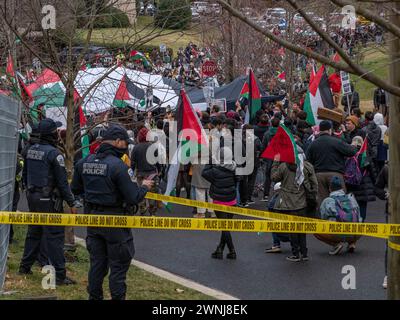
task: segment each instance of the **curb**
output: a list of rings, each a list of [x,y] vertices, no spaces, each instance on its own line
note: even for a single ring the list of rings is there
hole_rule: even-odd
[[[165,279],[186,287],[197,291],[214,298],[218,300],[239,300],[238,298],[225,293],[221,291],[216,290],[200,284],[191,280],[185,278],[174,274],[156,267],[147,264],[136,260],[133,260],[131,264],[143,270]],[[86,248],[86,244],[84,240],[75,236],[75,242],[80,245]]]

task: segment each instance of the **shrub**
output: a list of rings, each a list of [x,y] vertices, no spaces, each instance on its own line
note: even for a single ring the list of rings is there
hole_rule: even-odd
[[[158,10],[155,16],[154,22],[156,27],[170,29],[177,29],[179,30],[186,29],[190,26],[191,20],[192,15],[189,1],[185,0],[161,0],[159,5]]]
[[[113,7],[109,7],[99,13],[99,17],[97,17],[94,23],[94,28],[126,28],[130,27],[130,23],[127,14],[122,11],[118,9]]]

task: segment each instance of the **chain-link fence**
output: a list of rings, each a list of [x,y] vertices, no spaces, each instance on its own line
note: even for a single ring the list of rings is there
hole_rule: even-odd
[[[0,95],[0,211],[11,211],[13,199],[17,157],[18,131],[20,112],[20,104],[16,101],[3,95]],[[0,224],[0,294],[2,293],[6,272],[6,267],[9,238],[9,225]]]

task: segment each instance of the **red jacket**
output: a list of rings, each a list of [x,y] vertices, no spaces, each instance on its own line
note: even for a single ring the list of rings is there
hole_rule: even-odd
[[[341,91],[341,85],[342,87],[341,78],[339,74],[333,73],[333,74],[329,76],[329,85],[333,93],[340,93]]]

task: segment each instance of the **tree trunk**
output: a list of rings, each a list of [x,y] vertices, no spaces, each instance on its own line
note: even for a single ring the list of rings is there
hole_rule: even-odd
[[[75,152],[74,131],[75,109],[74,97],[74,93],[73,80],[71,84],[69,81],[66,88],[67,104],[67,117],[66,140],[66,146],[65,144],[66,149],[65,162],[68,176],[68,180],[72,178],[73,168],[73,164]]]
[[[390,192],[389,223],[400,224],[400,214],[399,209],[400,201],[400,169],[398,169],[400,162],[400,141],[396,135],[400,130],[400,97],[390,94],[390,112],[389,139],[390,143],[389,154],[389,190]],[[389,247],[388,256],[388,299],[395,300],[400,300],[400,252]],[[389,66],[390,81],[392,85],[400,86],[400,39],[387,32],[390,37],[388,40],[390,53],[391,62]],[[390,21],[394,24],[400,27],[400,20],[399,15],[394,13],[400,11],[400,3],[397,2],[392,4],[394,10],[390,12],[391,16]],[[400,245],[400,237],[390,237],[389,242]]]
[[[229,17],[227,20],[228,43],[227,62],[227,70],[226,79],[228,82],[232,82],[235,78],[234,73],[235,68],[234,65],[234,41],[233,28],[232,24],[233,18],[231,14],[227,11],[227,13]],[[228,0],[229,5],[231,5],[232,0]]]

